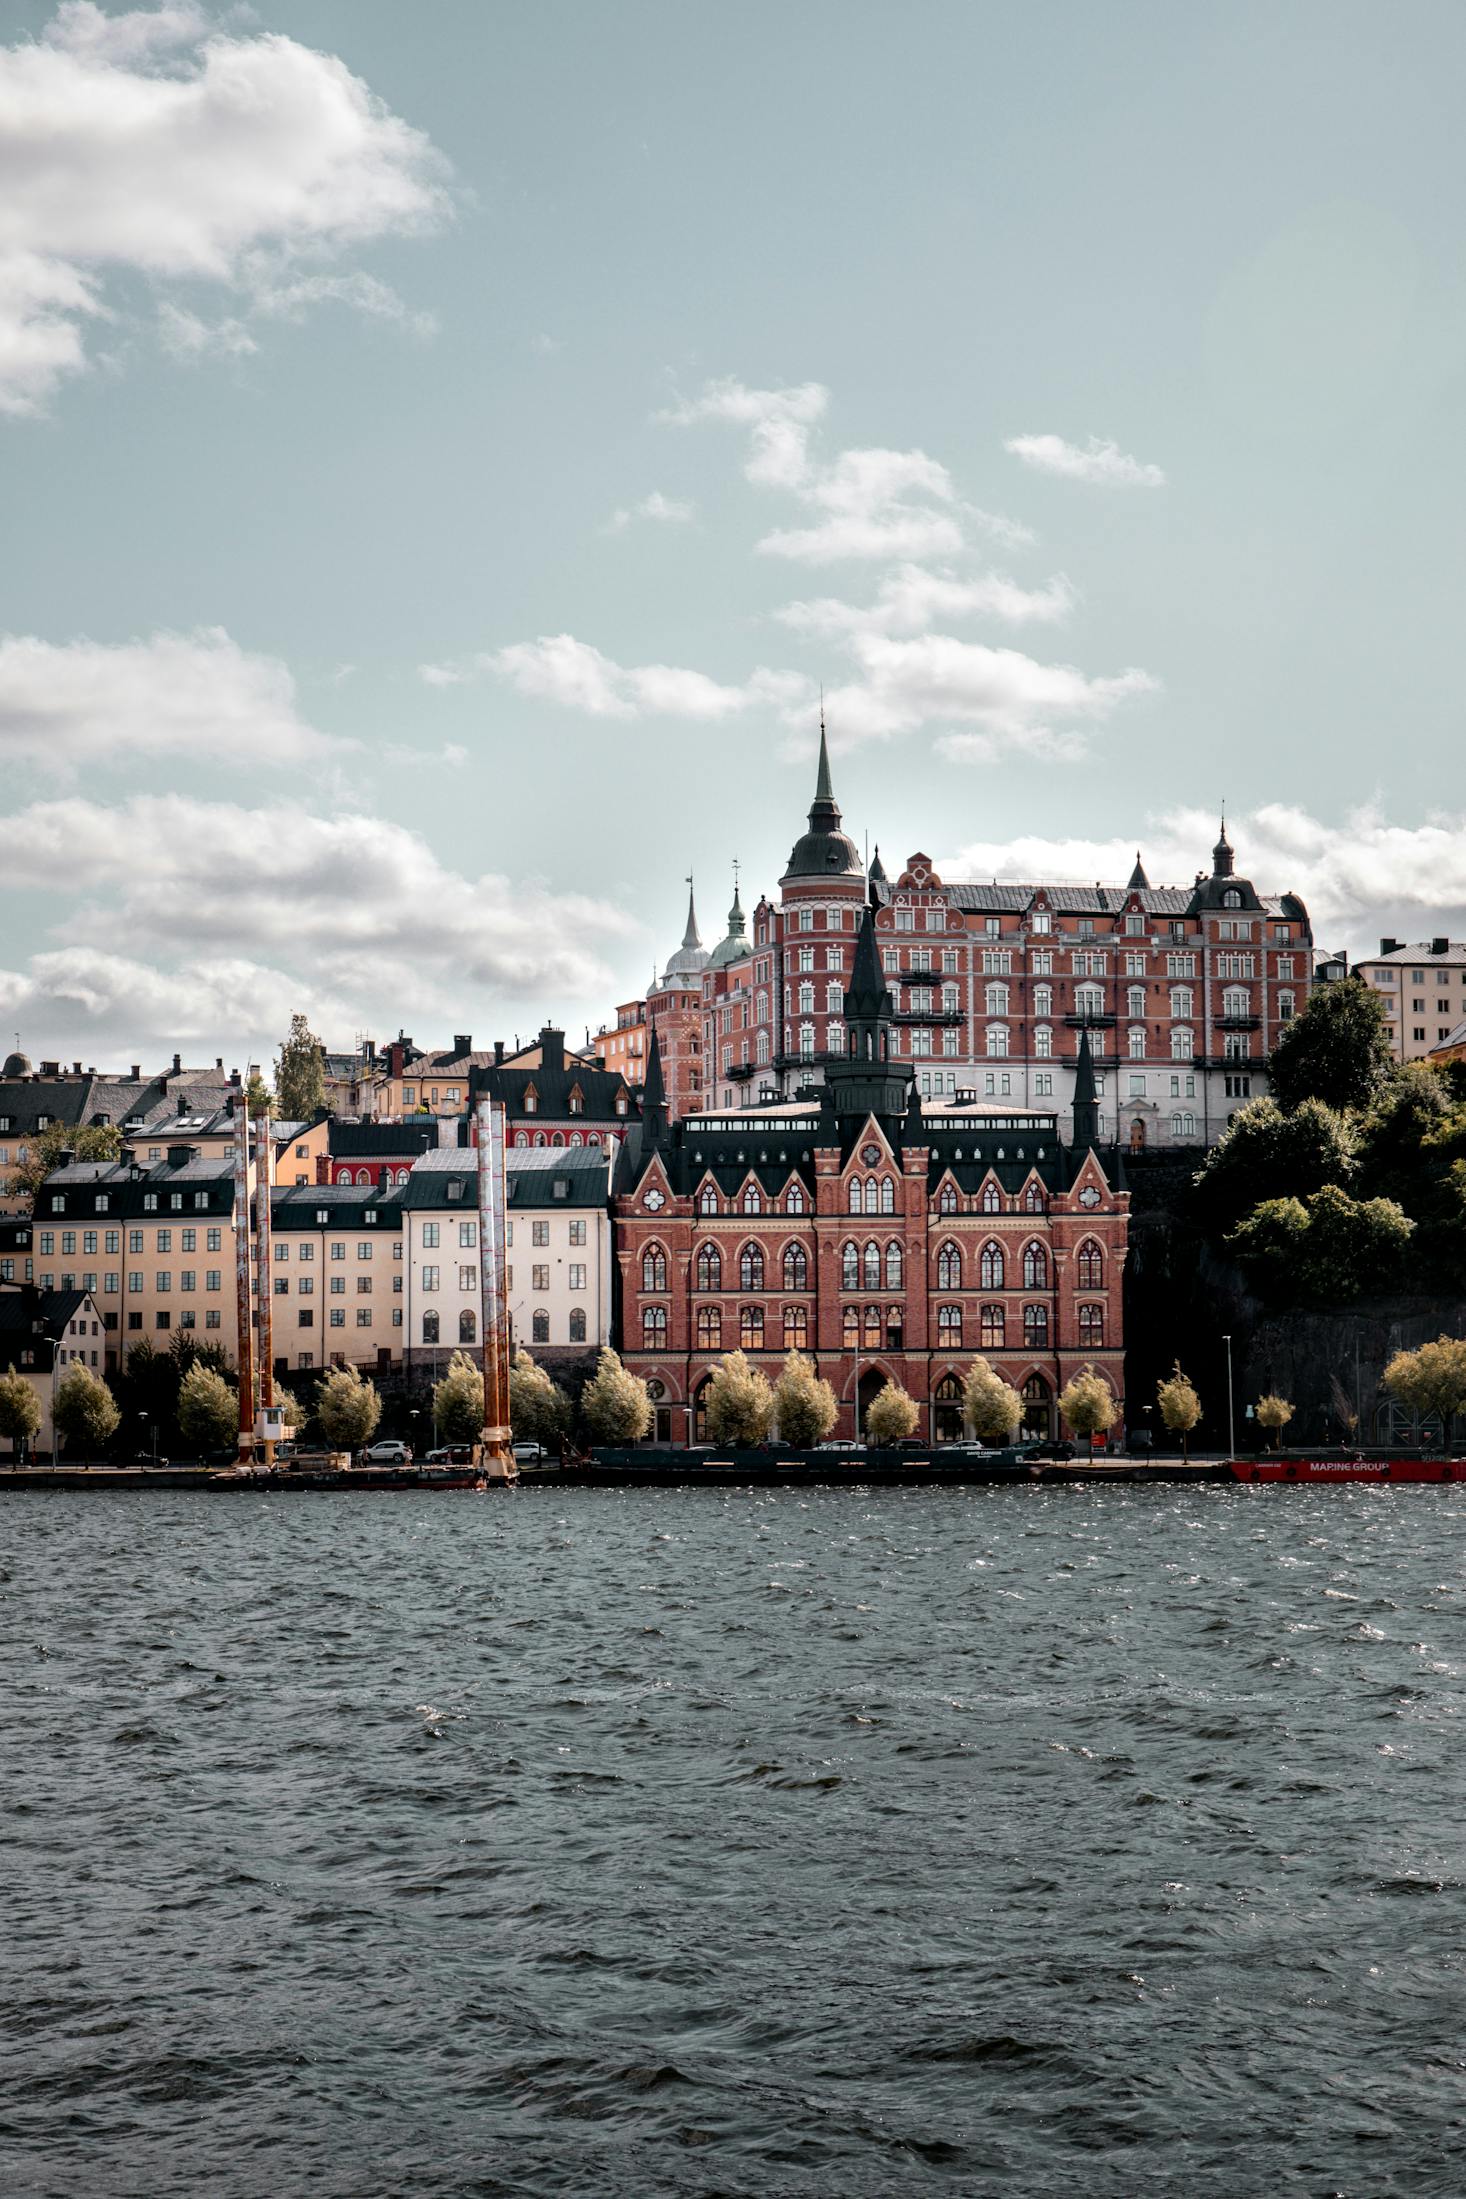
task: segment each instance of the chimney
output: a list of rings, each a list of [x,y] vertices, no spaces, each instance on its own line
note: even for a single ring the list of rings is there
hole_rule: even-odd
[[[1387,956],[1398,950],[1401,943],[1393,937],[1382,937],[1380,943],[1380,952],[1382,956]]]
[[[142,1078],[142,1074],[141,1065],[135,1063],[130,1066],[130,1079],[134,1082],[140,1082]]]
[[[229,1083],[237,1092],[241,1087],[241,1074],[237,1067],[229,1072]]]
[[[74,1148],[60,1148],[57,1153],[55,1167],[64,1169],[74,1164],[76,1156]]]
[[[216,1069],[222,1072],[224,1064],[223,1063],[223,1057],[216,1057]]]
[[[76,1060],[73,1066],[73,1074],[80,1076],[82,1073],[82,1064],[80,1060]]]
[[[565,1064],[563,1031],[546,1024],[539,1034],[543,1068],[552,1071],[562,1071]]]
[[[198,1148],[189,1144],[171,1144],[166,1148],[167,1162],[170,1167],[182,1168],[198,1156]]]
[[[471,1034],[455,1034],[454,1041],[454,1058],[463,1058],[472,1052],[472,1041]]]
[[[1431,942],[1431,953],[1435,956],[1444,956],[1450,952],[1450,940],[1446,937],[1434,937]]]
[[[43,1077],[55,1077],[59,1075],[59,1062],[43,1060],[40,1064],[40,1072]]]
[[[494,1062],[496,1067],[502,1065],[505,1052],[505,1045],[502,1039],[495,1039],[494,1044]]]
[[[172,1058],[172,1073],[176,1075],[181,1073],[181,1057],[179,1053],[175,1052]]]
[[[118,1161],[123,1168],[132,1169],[135,1165],[136,1155],[135,1148],[130,1144],[124,1143],[119,1146]]]
[[[190,1112],[186,1095],[180,1094],[176,1098],[176,1115],[182,1116]]]

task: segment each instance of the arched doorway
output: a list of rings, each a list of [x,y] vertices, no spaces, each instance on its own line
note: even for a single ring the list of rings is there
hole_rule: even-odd
[[[870,1405],[886,1386],[888,1377],[882,1368],[868,1365],[863,1370],[859,1379],[859,1405],[856,1428],[857,1438],[862,1434]]]
[[[692,1441],[699,1445],[708,1443],[707,1420],[707,1395],[713,1377],[708,1373],[699,1384],[694,1393],[693,1430]]]
[[[1132,1154],[1145,1150],[1147,1134],[1145,1121],[1138,1117],[1132,1120],[1130,1127],[1129,1141]]]
[[[1028,1439],[1048,1439],[1053,1434],[1050,1387],[1041,1374],[1033,1373],[1024,1382],[1021,1393],[1023,1401],[1022,1435]]]
[[[938,1444],[960,1442],[964,1434],[963,1386],[955,1374],[949,1373],[938,1382],[933,1393],[935,1440]]]

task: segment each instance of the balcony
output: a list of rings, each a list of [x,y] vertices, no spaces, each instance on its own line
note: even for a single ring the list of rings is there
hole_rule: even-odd
[[[755,1073],[755,1066],[751,1061],[745,1060],[735,1064],[724,1071],[725,1076],[734,1082],[745,1082],[752,1078]]]
[[[1248,1031],[1260,1029],[1262,1020],[1258,1015],[1249,1014],[1240,1016],[1222,1015],[1215,1018],[1215,1028],[1224,1032],[1231,1031]]]
[[[1115,1014],[1108,1012],[1097,1014],[1067,1014],[1062,1019],[1066,1026],[1076,1029],[1100,1029],[1111,1028],[1116,1025],[1118,1019]]]
[[[961,1008],[945,1009],[935,1007],[928,1009],[905,1009],[896,1011],[893,1020],[898,1024],[906,1025],[917,1024],[960,1024],[964,1019],[964,1012]]]

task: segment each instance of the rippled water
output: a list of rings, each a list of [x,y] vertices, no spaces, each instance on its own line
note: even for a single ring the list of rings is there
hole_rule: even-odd
[[[869,1492],[523,1490],[511,1496],[0,1496],[4,1734],[0,2186],[18,2194],[760,2194],[1386,2194],[1466,2191],[1463,1623],[1466,1491],[980,1490]]]

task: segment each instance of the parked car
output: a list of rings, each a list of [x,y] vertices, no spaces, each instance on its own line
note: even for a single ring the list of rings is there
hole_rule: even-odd
[[[534,1441],[519,1441],[512,1445],[513,1456],[516,1463],[521,1465],[542,1463],[547,1455],[543,1445]]]
[[[383,1439],[368,1446],[362,1453],[362,1463],[369,1465],[402,1465],[410,1462],[412,1455],[409,1445],[398,1439]]]
[[[461,1444],[434,1448],[426,1454],[424,1463],[432,1466],[455,1465],[471,1465],[473,1461],[473,1446]]]

